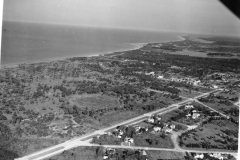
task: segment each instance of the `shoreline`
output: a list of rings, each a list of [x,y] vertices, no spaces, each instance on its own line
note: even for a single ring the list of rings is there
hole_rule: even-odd
[[[157,42],[139,43],[124,43],[130,45],[134,48],[129,48],[116,50],[107,52],[99,52],[89,55],[84,55],[80,56],[76,55],[60,57],[44,59],[40,60],[35,60],[31,61],[21,62],[6,64],[1,64],[0,62],[0,70],[2,69],[13,68],[17,67],[20,65],[24,65],[22,64],[28,65],[40,63],[47,63],[61,61],[66,60],[70,58],[79,57],[88,57],[86,58],[95,57],[108,56],[112,57],[123,54],[123,53],[120,52],[125,52],[140,49],[149,44],[154,43],[160,43],[158,44],[164,43],[168,43],[182,41],[186,40],[187,39],[182,36],[176,36],[181,39],[177,40],[165,41]],[[229,57],[217,57],[217,56],[212,58],[228,58],[230,58]],[[211,58],[213,57],[212,56],[206,56],[206,58]],[[234,57],[230,57],[231,58],[234,58],[235,56]],[[185,34],[184,36],[186,36]]]
[[[158,42],[140,43],[125,43],[136,47],[133,48],[125,49],[116,50],[114,51],[105,52],[101,52],[90,55],[80,56],[67,56],[63,57],[51,58],[39,60],[35,60],[31,61],[21,62],[6,64],[1,64],[0,62],[0,70],[3,69],[10,68],[14,68],[19,66],[20,65],[25,64],[29,65],[39,63],[46,63],[58,61],[65,60],[69,58],[78,57],[93,57],[108,56],[108,55],[112,57],[120,54],[116,54],[116,55],[113,53],[121,52],[125,52],[139,49],[145,46],[146,45],[153,43],[164,43],[171,42],[182,41],[186,39],[181,36],[176,36],[181,39],[179,40],[166,41]]]
[[[20,65],[24,64],[29,65],[39,63],[46,63],[53,62],[57,61],[66,60],[69,58],[78,57],[94,57],[107,56],[108,54],[112,54],[118,52],[123,52],[139,49],[143,47],[145,45],[149,43],[130,43],[130,45],[135,46],[134,48],[130,49],[122,49],[114,51],[104,52],[97,53],[89,55],[79,56],[75,55],[77,56],[70,56],[54,58],[45,59],[32,61],[21,62],[17,63],[3,64],[0,65],[0,69],[13,68],[18,67]]]

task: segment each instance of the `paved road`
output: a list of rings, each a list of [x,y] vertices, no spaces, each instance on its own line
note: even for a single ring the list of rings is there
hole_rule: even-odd
[[[111,126],[94,132],[83,136],[74,138],[63,143],[45,149],[25,156],[21,158],[17,158],[17,160],[39,160],[51,157],[60,153],[66,150],[67,150],[80,146],[93,146],[93,144],[89,144],[88,142],[91,138],[100,134],[103,134],[121,125],[131,125],[129,124],[140,122],[155,114],[163,114],[171,111],[178,108],[179,106],[183,104],[197,99],[201,97],[207,96],[208,94],[216,92],[218,90],[214,90],[197,96],[196,97],[187,99],[178,103],[173,104],[167,107],[168,108],[163,108],[158,110],[147,113],[139,116]],[[148,150],[160,150],[179,151],[179,149],[175,149],[155,148],[151,148],[147,149],[146,147],[132,147],[131,145],[132,149],[136,149],[140,148]],[[115,146],[116,148],[120,148],[122,146]],[[182,149],[182,151],[189,151],[184,149]],[[197,150],[196,150],[197,153],[199,151]],[[191,150],[193,151],[195,152],[195,150]],[[125,147],[127,148],[128,147],[124,146]]]

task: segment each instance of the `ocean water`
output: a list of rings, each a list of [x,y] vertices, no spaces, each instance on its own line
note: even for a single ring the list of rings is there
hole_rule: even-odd
[[[182,34],[178,33],[162,32],[144,31],[136,30],[118,29],[104,28],[88,27],[76,26],[53,24],[28,23],[26,22],[15,22],[3,21],[2,44],[1,65],[5,66],[27,62],[27,63],[45,61],[60,59],[67,57],[82,57],[110,53],[116,51],[122,51],[136,48],[136,44],[139,43],[160,42],[169,41],[182,40],[178,37]]]

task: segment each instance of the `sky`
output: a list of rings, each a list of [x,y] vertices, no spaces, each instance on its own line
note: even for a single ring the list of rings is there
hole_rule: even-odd
[[[5,0],[4,3],[3,16],[3,20],[48,23],[52,23],[87,26],[125,28],[149,30],[182,32],[211,34],[226,35],[240,35],[240,20],[227,9],[217,0]]]

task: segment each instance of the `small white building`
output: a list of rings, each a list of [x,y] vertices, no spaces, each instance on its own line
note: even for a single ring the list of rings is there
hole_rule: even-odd
[[[194,157],[194,158],[198,159],[196,158],[203,159],[204,157],[204,155],[203,154],[199,154],[197,153]]]
[[[143,150],[142,153],[142,155],[146,156],[147,154],[145,150]]]
[[[199,118],[200,114],[198,113],[193,113],[192,118],[193,119]]]
[[[194,108],[193,105],[185,105],[185,109],[189,109]]]
[[[198,86],[201,82],[199,79],[198,81],[194,81],[193,84],[194,86]]]
[[[171,129],[175,129],[176,126],[173,124],[171,125],[170,126]]]
[[[223,160],[223,156],[219,153],[212,153],[214,154],[209,154],[209,156],[216,158],[220,159],[218,160]]]
[[[159,79],[163,79],[164,78],[163,75],[160,75],[156,78]]]
[[[212,87],[215,89],[220,88],[216,85],[212,85]]]
[[[147,122],[152,123],[154,123],[154,119],[153,118],[149,118],[148,117]]]
[[[133,138],[126,137],[125,140],[126,144],[127,142],[132,143],[134,142]]]
[[[166,133],[171,133],[172,131],[172,129],[168,128],[166,129],[165,130]]]
[[[153,72],[148,72],[150,73],[145,73],[145,75],[150,75],[154,76],[156,74]]]
[[[190,113],[185,116],[188,118],[192,115]]]
[[[119,135],[123,135],[123,131],[120,130],[119,133]]]
[[[137,125],[135,127],[134,125],[135,131],[139,132],[137,131],[139,131],[141,127]]]
[[[158,121],[162,120],[160,119],[162,118],[157,116],[156,119]]]
[[[104,159],[108,159],[108,155],[104,155],[103,158]]]
[[[155,127],[152,129],[156,132],[162,131],[161,130],[161,128],[159,127]]]

